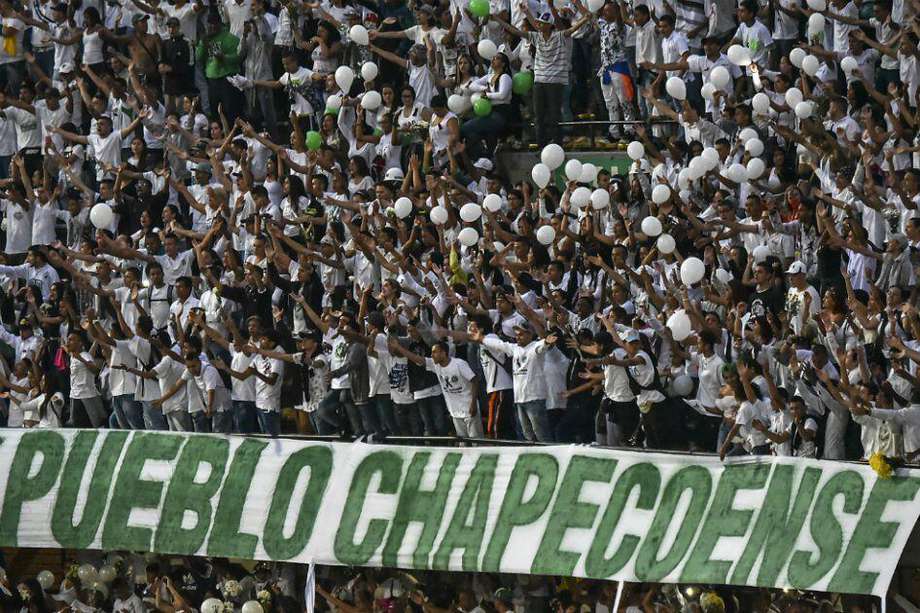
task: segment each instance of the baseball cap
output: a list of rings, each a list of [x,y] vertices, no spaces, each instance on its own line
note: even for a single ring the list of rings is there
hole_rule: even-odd
[[[166,22],[167,26],[171,26],[174,25],[179,27],[180,23],[179,19],[173,16],[174,17],[169,17]]]
[[[55,4],[51,7],[53,11],[64,12],[62,13],[67,13],[68,9],[68,5],[65,3],[59,3]]]
[[[540,13],[537,17],[537,21],[544,23],[550,24],[554,24],[554,18],[551,12],[547,11],[546,12]]]
[[[426,4],[421,4],[416,7],[416,11],[420,12],[424,12],[430,15],[434,15],[435,11],[433,6]]]
[[[60,73],[71,73],[75,72],[75,68],[73,63],[69,62],[65,62],[60,65],[59,70]]]
[[[492,171],[494,167],[492,161],[487,158],[481,157],[472,165],[476,168],[488,172]]]
[[[629,329],[623,336],[623,340],[628,343],[631,342],[635,342],[640,340],[639,333],[633,329]]]
[[[788,274],[802,274],[806,273],[806,267],[803,262],[799,261],[794,261],[785,272]]]
[[[404,174],[402,170],[398,167],[394,167],[387,170],[384,177],[384,181],[400,181],[400,182],[404,180]]]
[[[195,165],[194,171],[199,172],[205,172],[211,174],[212,170],[211,165],[207,163],[199,163]]]

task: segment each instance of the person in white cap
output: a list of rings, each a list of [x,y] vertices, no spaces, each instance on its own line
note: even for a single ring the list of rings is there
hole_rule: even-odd
[[[790,318],[790,325],[795,334],[799,335],[808,322],[820,313],[821,305],[820,297],[817,291],[808,281],[806,275],[806,265],[800,261],[794,261],[785,272],[789,280],[789,287],[786,298],[786,310]]]

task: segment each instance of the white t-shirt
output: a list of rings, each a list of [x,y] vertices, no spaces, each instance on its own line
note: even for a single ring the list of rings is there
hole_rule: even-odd
[[[749,401],[745,400],[739,408],[735,417],[735,423],[740,426],[739,431],[740,436],[744,439],[744,447],[750,451],[753,447],[758,447],[766,444],[769,442],[766,436],[761,432],[753,427],[753,421],[757,420],[768,426],[771,424],[771,417],[770,413],[771,409],[767,401],[759,400],[753,403]]]
[[[604,392],[607,398],[616,402],[628,402],[635,399],[635,396],[631,389],[627,372],[625,367],[616,365],[607,365],[604,369]],[[613,352],[613,357],[619,360],[624,360],[629,356],[623,348],[618,348]]]
[[[121,137],[114,129],[108,136],[104,137],[95,132],[90,134],[86,137],[89,144],[92,146],[95,158],[99,163],[97,169],[97,179],[101,179],[104,174],[102,164],[116,166],[121,163]]]
[[[313,108],[305,96],[303,95],[308,88],[312,87],[312,77],[313,71],[304,67],[299,67],[296,73],[285,73],[279,78],[279,82],[284,86],[289,95],[293,111],[299,115],[307,115],[313,113]]]
[[[95,382],[95,375],[84,363],[74,357],[71,357],[70,366],[70,397],[73,399],[84,399],[96,397],[100,395]],[[80,355],[86,362],[93,363],[93,358],[89,353],[84,351]]]
[[[3,111],[8,118],[12,121],[15,127],[17,138],[17,147],[20,151],[29,148],[40,148],[42,145],[42,136],[40,124],[36,115],[28,111],[16,107],[8,106]]]
[[[332,352],[330,370],[335,370],[343,366],[347,357],[349,341],[340,335],[332,339]],[[334,377],[331,381],[330,388],[334,390],[349,389],[349,375],[347,373],[338,377]]]
[[[496,352],[502,352],[512,357],[513,392],[515,404],[539,400],[545,400],[547,396],[547,389],[543,370],[544,356],[548,347],[544,340],[532,342],[525,347],[503,341],[495,337],[485,337],[482,346]]]
[[[230,395],[216,368],[208,363],[202,363],[199,375],[194,377],[190,370],[185,370],[182,376],[182,380],[187,382],[190,396],[200,393],[203,408],[207,407],[209,392],[214,391],[214,402],[212,406],[214,412],[222,412],[230,409]]]
[[[115,368],[111,368],[109,376],[109,385],[112,396],[125,395],[134,395],[136,390],[136,376],[124,370]],[[115,340],[115,348],[111,351],[111,355],[109,365],[112,367],[121,365],[125,365],[131,367],[136,367],[136,359],[132,351],[132,342],[125,340]]]
[[[479,355],[482,368],[485,380],[486,389],[486,393],[490,394],[494,392],[513,388],[513,384],[509,368],[507,368],[502,364],[507,362],[508,358],[503,352],[491,351],[485,347],[481,347]],[[500,340],[497,335],[491,334],[487,337]]]
[[[257,376],[255,381],[256,406],[259,410],[280,412],[281,395],[284,372],[284,362],[280,360],[257,355],[253,360],[253,366],[264,376],[269,376],[273,373],[278,374],[274,384],[268,384]]]
[[[438,365],[430,358],[426,358],[426,368],[437,375],[448,411],[453,418],[464,418],[470,416],[470,406],[473,400],[473,386],[471,382],[475,379],[475,375],[466,361],[458,358],[451,358],[445,367]]]
[[[255,375],[251,375],[245,379],[240,380],[235,377],[231,377],[231,397],[233,401],[254,402],[256,397],[255,386]],[[245,372],[252,364],[253,356],[237,350],[231,347],[230,352],[232,357],[230,367],[233,371],[240,372]]]
[[[16,254],[25,253],[32,244],[32,213],[11,200],[1,200],[0,207],[3,211],[6,224],[6,237],[5,254]]]
[[[185,365],[173,360],[169,357],[163,357],[159,363],[152,369],[158,378],[161,396],[171,389],[179,381],[186,370]],[[188,401],[187,386],[182,386],[178,392],[168,399],[162,405],[162,412],[165,414],[184,410],[188,411]]]

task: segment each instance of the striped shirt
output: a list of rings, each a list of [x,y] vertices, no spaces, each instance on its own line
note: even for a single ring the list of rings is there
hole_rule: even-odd
[[[553,31],[547,40],[538,32],[528,32],[528,38],[535,49],[534,60],[534,82],[539,83],[564,84],[568,82],[571,59],[571,40],[562,31]]]

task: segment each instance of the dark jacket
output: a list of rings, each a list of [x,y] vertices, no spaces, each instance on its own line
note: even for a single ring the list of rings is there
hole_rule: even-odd
[[[330,372],[332,379],[348,374],[352,400],[357,405],[366,404],[369,399],[369,374],[367,354],[367,348],[361,343],[353,341],[349,344],[345,361],[341,367]]]
[[[193,65],[193,59],[191,43],[180,34],[177,38],[170,38],[162,41],[160,63],[169,65],[173,70],[163,76],[164,93],[170,95],[179,95],[190,91],[194,88]]]

